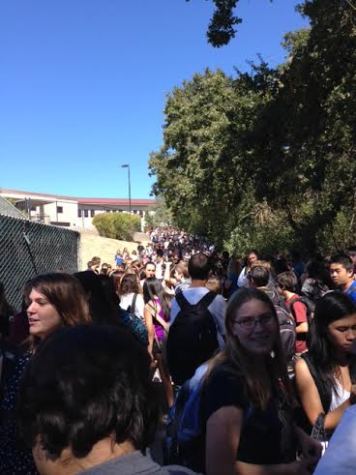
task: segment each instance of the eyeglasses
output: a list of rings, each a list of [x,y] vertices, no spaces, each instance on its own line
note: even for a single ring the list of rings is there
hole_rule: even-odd
[[[256,325],[259,322],[260,326],[265,327],[271,324],[274,320],[274,316],[270,313],[266,313],[258,316],[257,317],[247,316],[235,321],[236,324],[240,325],[241,328],[245,330],[253,330]]]

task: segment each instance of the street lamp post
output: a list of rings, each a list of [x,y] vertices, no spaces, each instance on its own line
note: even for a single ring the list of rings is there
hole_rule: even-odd
[[[128,187],[129,205],[129,209],[130,215],[132,210],[131,193],[131,186],[130,169],[130,165],[128,164],[124,164],[120,166],[123,168],[127,168],[128,172]]]

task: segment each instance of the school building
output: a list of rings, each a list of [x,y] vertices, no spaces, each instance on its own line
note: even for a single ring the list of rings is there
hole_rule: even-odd
[[[75,229],[93,229],[92,219],[96,214],[107,212],[130,212],[130,204],[131,206],[131,213],[141,216],[142,227],[144,225],[145,215],[156,202],[154,199],[131,199],[131,204],[128,199],[118,198],[97,198],[75,197],[25,191],[5,189],[0,188],[0,196],[8,199],[20,210],[24,213],[29,220],[45,224],[50,224]]]

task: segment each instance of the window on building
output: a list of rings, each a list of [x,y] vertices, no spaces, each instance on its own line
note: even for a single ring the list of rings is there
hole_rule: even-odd
[[[90,216],[93,217],[95,216],[95,210],[91,209],[93,210],[90,210]]]
[[[57,213],[63,213],[63,206],[57,206]]]
[[[78,216],[79,218],[82,217],[82,210],[80,209],[78,209]]]
[[[86,217],[87,218],[89,214],[89,210],[85,209],[87,210],[84,210],[84,217]]]

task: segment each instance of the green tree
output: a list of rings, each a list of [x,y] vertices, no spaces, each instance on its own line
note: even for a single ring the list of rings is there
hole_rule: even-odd
[[[157,176],[154,192],[163,195],[178,225],[193,232],[206,234],[220,245],[238,223],[239,217],[236,212],[250,182],[250,170],[248,166],[254,145],[253,131],[257,113],[269,98],[270,92],[264,83],[267,79],[272,84],[265,65],[263,71],[253,77],[245,74],[233,80],[220,71],[214,73],[207,69],[203,75],[195,75],[191,82],[185,82],[181,88],[176,88],[168,98],[165,110],[166,118],[164,129],[164,144],[160,151],[152,154],[149,162],[151,173]]]
[[[171,212],[166,205],[165,201],[163,197],[156,197],[156,204],[147,210],[146,216],[145,218],[146,226],[153,228],[161,226],[170,226],[174,224],[174,220]]]
[[[132,241],[134,233],[140,230],[140,219],[138,216],[126,213],[102,213],[97,215],[93,219],[93,223],[97,229],[100,235],[106,237],[121,240]]]
[[[210,0],[214,5],[215,9],[209,23],[206,34],[209,43],[214,47],[220,47],[229,43],[236,35],[236,26],[242,22],[242,18],[236,15],[236,11],[239,0]],[[268,0],[271,2],[274,0]]]
[[[301,12],[310,18],[311,28],[287,34],[283,41],[288,53],[287,62],[272,70],[263,60],[257,65],[252,64],[250,73],[237,73],[235,78],[228,77],[221,71],[198,74],[170,94],[165,108],[164,141],[161,151],[151,154],[150,169],[157,179],[153,191],[163,196],[177,223],[188,230],[206,234],[217,243],[244,248],[249,244],[269,251],[272,247],[296,246],[312,252],[345,246],[352,240],[356,230],[356,162],[355,158],[356,116],[355,90],[356,72],[356,44],[355,9],[350,1],[334,0],[306,0],[300,7]]]
[[[356,42],[355,11],[350,2],[331,0],[314,0],[305,2],[301,7],[302,12],[310,17],[311,25],[310,33],[304,31],[288,35],[285,42],[291,56],[279,76],[280,86],[274,98],[259,119],[259,128],[265,132],[258,139],[259,149],[255,155],[255,163],[261,178],[258,182],[258,197],[267,196],[271,205],[285,209],[289,223],[300,238],[300,246],[313,251],[321,244],[319,231],[333,222],[341,210],[347,210],[350,217],[354,214],[354,192],[356,185],[356,170],[355,151],[356,123],[355,96],[352,92],[355,88]],[[261,167],[262,155],[269,166]]]

